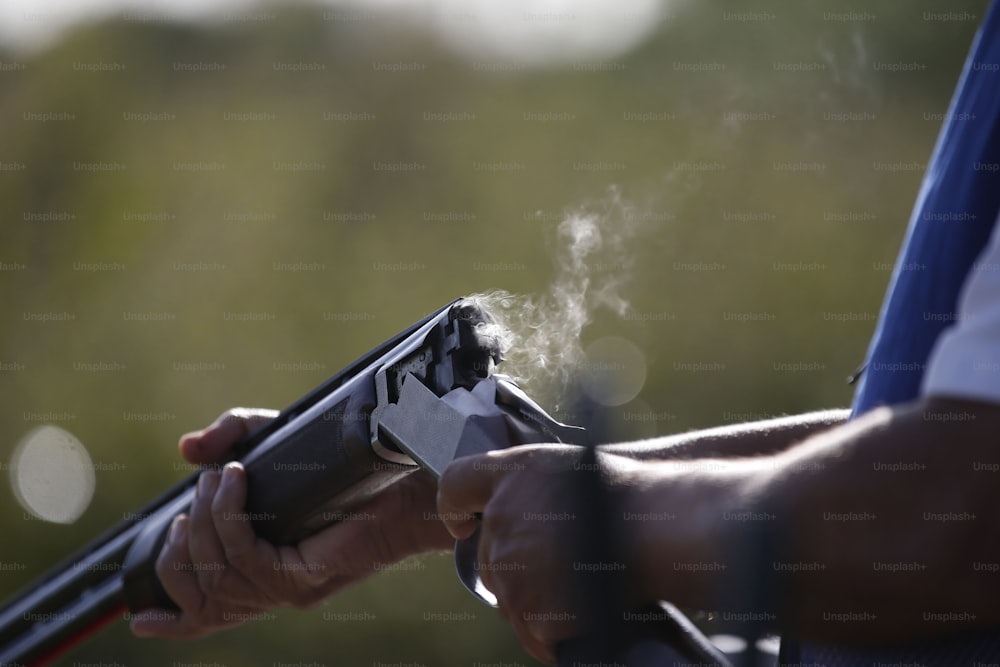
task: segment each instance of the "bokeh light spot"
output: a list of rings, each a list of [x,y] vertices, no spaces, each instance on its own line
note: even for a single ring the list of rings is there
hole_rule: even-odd
[[[633,400],[643,388],[647,372],[645,356],[633,342],[618,336],[608,336],[597,340],[588,345],[585,351],[586,360],[581,367],[581,382],[584,390],[590,398],[599,404],[607,406],[618,406]]]
[[[25,510],[40,519],[52,522],[68,524],[77,520],[89,505],[95,491],[95,472],[89,453],[80,441],[68,431],[52,425],[45,425],[34,429],[24,436],[18,444],[11,459],[10,471],[11,483],[14,495]]]

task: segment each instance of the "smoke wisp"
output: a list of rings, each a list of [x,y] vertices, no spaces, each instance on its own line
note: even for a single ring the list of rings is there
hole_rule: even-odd
[[[556,409],[565,398],[569,387],[586,363],[580,334],[600,309],[607,309],[620,317],[626,314],[630,304],[622,292],[632,276],[634,262],[630,246],[645,218],[613,188],[603,200],[567,212],[551,232],[549,249],[555,265],[555,276],[547,291],[531,295],[520,295],[501,290],[471,296],[493,316],[501,330],[505,360],[499,371],[513,377],[535,396]]]

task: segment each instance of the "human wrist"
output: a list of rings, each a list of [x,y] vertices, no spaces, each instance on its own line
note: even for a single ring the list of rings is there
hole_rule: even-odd
[[[689,463],[683,467],[673,464],[647,464],[638,466],[628,474],[628,481],[622,494],[623,532],[631,590],[638,603],[665,600],[682,607],[708,609],[717,598],[717,593],[724,585],[732,556],[727,549],[727,520],[736,505],[733,491],[724,479],[702,471],[691,471]]]

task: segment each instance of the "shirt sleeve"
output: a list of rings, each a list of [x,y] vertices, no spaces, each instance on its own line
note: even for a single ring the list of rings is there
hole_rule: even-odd
[[[960,294],[956,322],[942,333],[931,352],[920,392],[925,396],[947,396],[1000,404],[1000,235],[998,231],[999,220],[994,226],[989,243],[972,266]]]

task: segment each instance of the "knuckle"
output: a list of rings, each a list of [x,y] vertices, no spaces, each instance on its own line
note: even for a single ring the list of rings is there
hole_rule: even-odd
[[[241,407],[233,407],[223,412],[216,421],[215,425],[218,427],[225,427],[234,424],[239,431],[246,432],[249,420],[249,410]]]
[[[227,410],[223,415],[224,421],[236,421],[244,428],[257,417],[258,411],[250,408],[242,407],[234,407]]]
[[[198,578],[199,586],[206,597],[215,599],[224,598],[226,595],[227,589],[226,585],[227,581],[225,565],[220,563],[211,563],[198,570]]]
[[[224,544],[224,553],[227,561],[232,567],[238,571],[246,573],[252,571],[257,561],[253,556],[252,550],[249,550],[242,545],[232,544]]]

